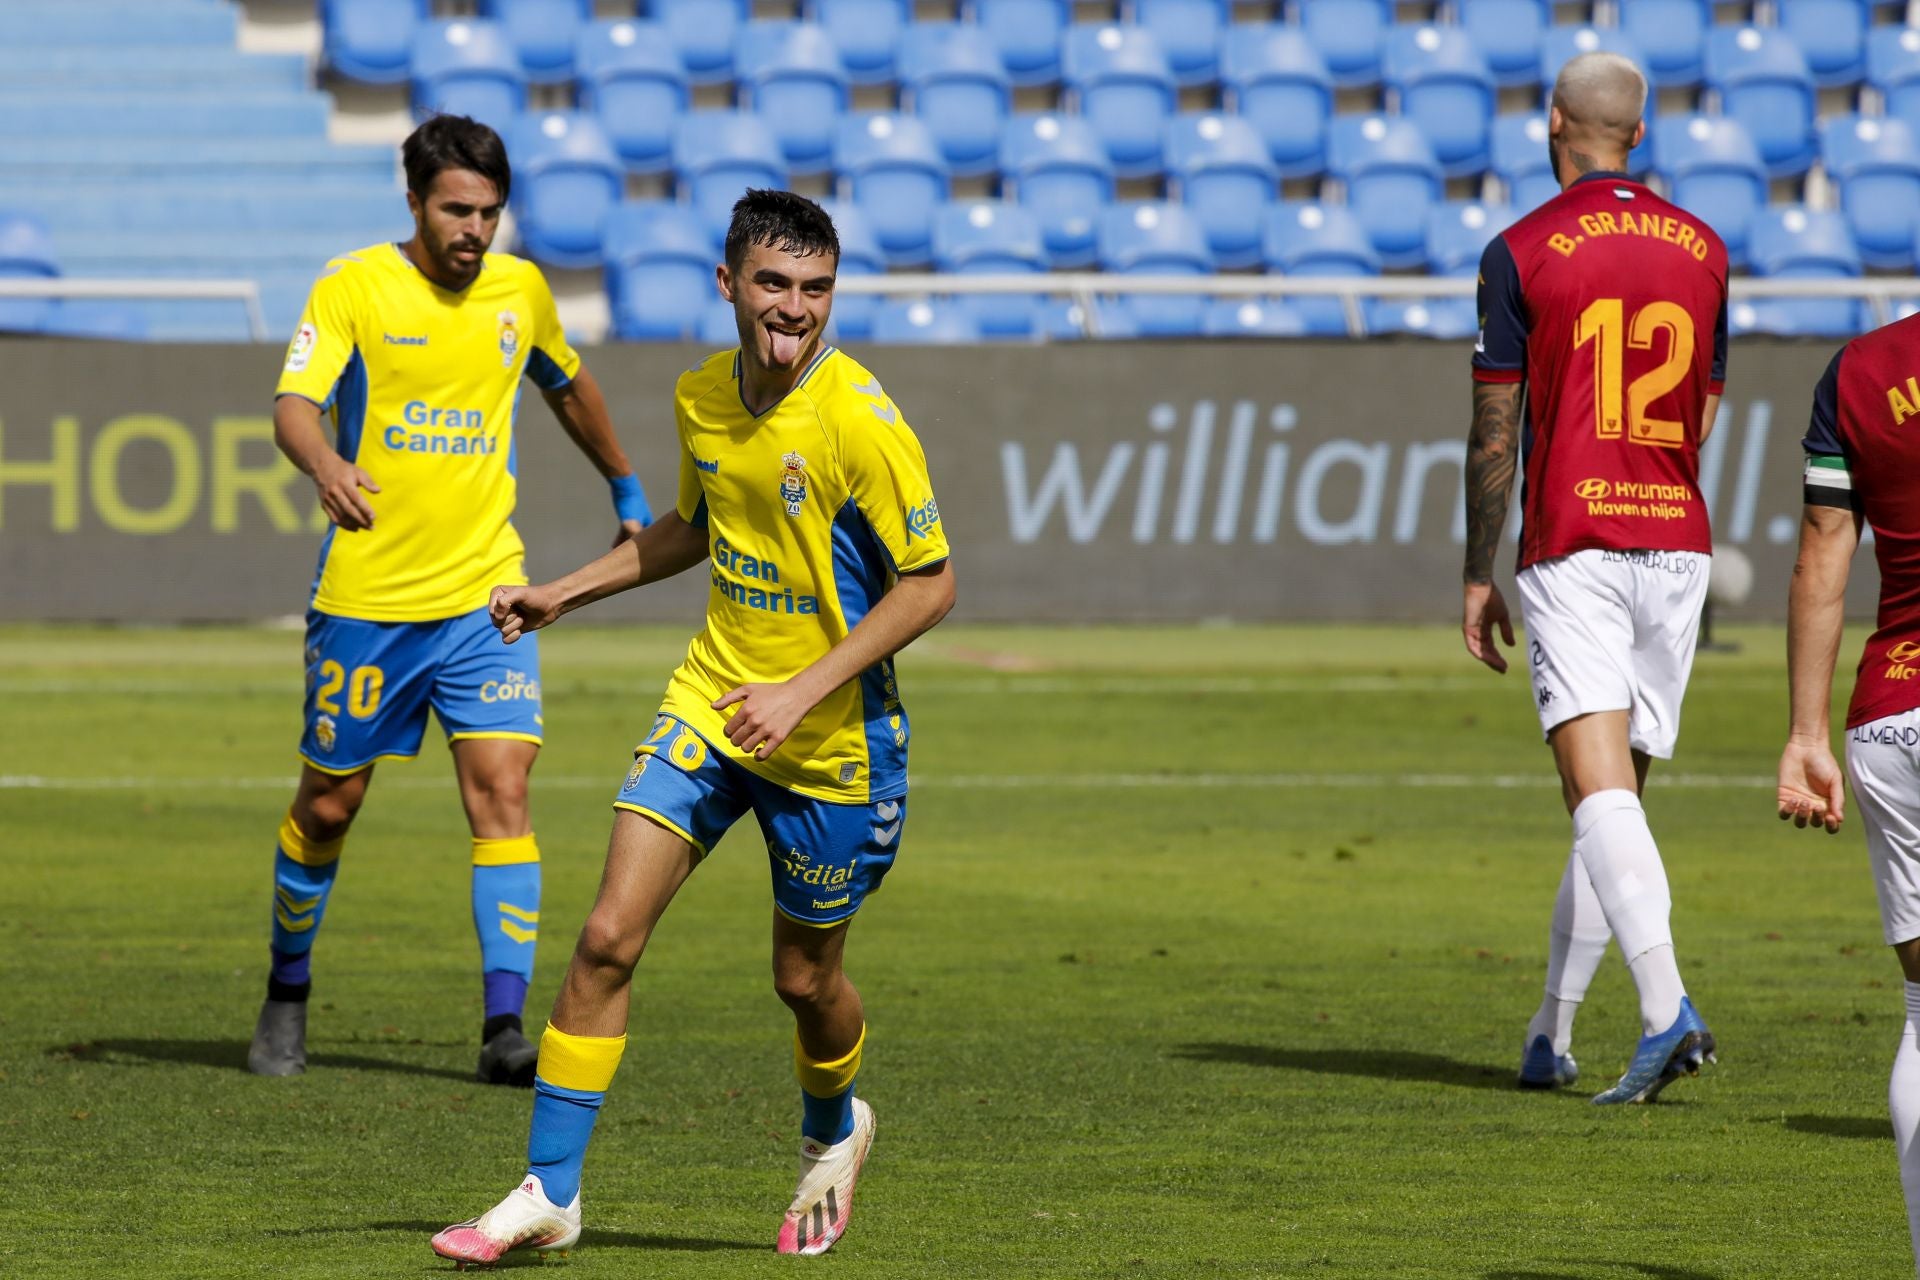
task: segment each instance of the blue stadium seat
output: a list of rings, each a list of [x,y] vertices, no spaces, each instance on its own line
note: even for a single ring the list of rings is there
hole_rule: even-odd
[[[228,138],[273,136],[324,139],[332,102],[322,93],[253,92],[184,94],[165,92],[124,93],[31,91],[10,92],[0,87],[0,138],[98,137],[106,136],[177,139],[195,135]]]
[[[1431,274],[1445,276],[1477,276],[1480,261],[1487,244],[1515,220],[1515,210],[1510,206],[1490,205],[1474,201],[1449,201],[1436,206],[1430,213],[1426,229],[1425,248],[1428,269]]]
[[[823,26],[837,49],[848,76],[856,84],[885,84],[895,79],[896,52],[904,32],[912,25],[913,14],[910,0],[805,0],[801,12],[807,20]]]
[[[39,329],[44,336],[92,340],[134,342],[148,340],[150,332],[147,316],[132,306],[103,300],[69,298],[61,300],[53,306]],[[0,312],[0,329],[7,326]]]
[[[1337,88],[1368,86],[1378,82],[1381,43],[1394,15],[1391,0],[1297,0],[1299,23],[1307,37],[1320,54]]]
[[[1077,113],[1090,121],[1101,138],[1119,178],[1151,177],[1161,172],[1165,127],[1177,104],[1177,89],[1166,60],[1153,36],[1143,28],[1108,25],[1077,25],[1069,29],[1062,55],[1063,75]]]
[[[1738,119],[1697,115],[1663,115],[1654,120],[1652,142],[1655,168],[1667,182],[1670,199],[1702,217],[1725,241],[1732,266],[1741,267],[1747,262],[1748,227],[1756,213],[1765,207],[1768,197],[1767,173],[1756,146]]]
[[[930,130],[917,116],[874,112],[842,118],[835,136],[834,163],[844,196],[863,209],[891,266],[913,267],[927,263],[931,250],[931,227],[934,210],[948,198],[950,183],[947,166]]]
[[[739,106],[759,113],[779,140],[790,168],[798,174],[825,172],[830,161],[836,126],[849,105],[850,88],[846,71],[826,30],[815,24],[776,20],[747,22],[736,41],[734,64],[739,90]]]
[[[1751,135],[1772,178],[1796,176],[1805,172],[1815,156],[1815,88],[1807,64],[1791,37],[1776,29],[1747,26],[1717,28],[1709,33],[1706,64],[1707,84],[1719,94],[1722,113],[1739,120]]]
[[[1707,33],[1713,26],[1712,0],[1618,0],[1620,28],[1646,58],[1641,64],[1654,88],[1689,87],[1699,84],[1704,72],[1703,59]]]
[[[1416,336],[1447,340],[1455,340],[1474,337],[1479,328],[1473,300],[1464,298],[1427,298],[1419,299],[1373,298],[1363,305],[1363,317],[1367,331],[1372,334]]]
[[[1233,297],[1216,299],[1208,305],[1202,321],[1202,333],[1209,337],[1287,337],[1306,336],[1310,332],[1307,322],[1295,307],[1281,300],[1264,298]]]
[[[1259,263],[1264,219],[1276,192],[1277,175],[1263,140],[1252,124],[1236,116],[1208,112],[1180,114],[1168,125],[1165,159],[1171,180],[1169,192],[1192,210],[1202,225],[1217,263],[1224,268],[1248,267]]]
[[[897,345],[946,345],[979,343],[983,336],[971,317],[947,299],[894,300],[882,304],[874,319],[870,340],[877,343]]]
[[[119,44],[135,46],[196,45],[234,47],[237,31],[236,6],[211,0],[87,0],[9,0],[0,7],[0,48]]]
[[[1347,207],[1309,202],[1282,202],[1270,213],[1264,235],[1264,259],[1269,270],[1292,276],[1319,277],[1368,277],[1380,274],[1381,260],[1356,213]],[[1309,333],[1324,336],[1344,336],[1350,331],[1343,302],[1334,296],[1312,295],[1290,297],[1289,306],[1297,312]]]
[[[0,279],[51,279],[61,274],[46,223],[35,215],[0,208]],[[0,298],[0,331],[37,332],[46,323],[55,306],[52,300],[41,298]]]
[[[1769,208],[1753,221],[1750,256],[1757,275],[1779,279],[1852,279],[1862,275],[1863,263],[1844,216],[1832,211],[1812,211],[1797,206]],[[1792,333],[1834,337],[1851,336],[1870,326],[1870,317],[1862,300],[1843,298],[1756,298],[1754,302],[1781,317]]]
[[[1495,85],[1489,70],[1465,31],[1459,28],[1421,25],[1395,27],[1389,32],[1383,48],[1382,73],[1386,85],[1397,95],[1399,114],[1412,120],[1424,135],[1448,178],[1482,173],[1488,165],[1489,130],[1495,107]]]
[[[527,254],[541,261],[570,269],[600,266],[605,221],[621,200],[625,182],[620,158],[594,116],[582,113],[553,112],[529,114],[518,119],[506,138],[514,178],[512,193],[519,234]]]
[[[1484,61],[1499,87],[1517,87],[1533,84],[1538,73],[1543,33],[1552,25],[1551,0],[1458,0],[1459,23]]]
[[[845,201],[823,201],[822,205],[833,222],[840,247],[837,276],[841,279],[856,276],[884,275],[887,270],[886,258],[864,212]],[[870,334],[873,317],[882,299],[877,295],[836,291],[831,317],[833,327],[839,336],[849,340],[862,340]]]
[[[1063,35],[1071,19],[1071,0],[965,0],[961,14],[963,20],[977,23],[995,43],[1013,84],[1020,87],[1052,85],[1060,79],[1060,52]]]
[[[1552,170],[1548,147],[1548,124],[1544,112],[1522,115],[1503,115],[1495,117],[1490,136],[1490,168],[1506,189],[1508,203],[1519,213],[1527,212],[1560,194],[1561,188]]]
[[[1199,221],[1181,205],[1163,202],[1127,201],[1110,206],[1101,212],[1098,227],[1099,260],[1103,269],[1126,274],[1209,276],[1214,272],[1214,262]],[[1203,290],[1192,294],[1129,294],[1119,300],[1143,336],[1193,336],[1201,332],[1206,300]]]
[[[749,0],[641,0],[641,13],[664,26],[678,51],[691,83],[698,85],[721,83],[731,79],[733,49],[738,30],[749,18]]]
[[[1567,24],[1547,27],[1540,44],[1537,74],[1544,93],[1543,101],[1550,101],[1551,91],[1561,69],[1576,56],[1592,52],[1608,52],[1626,57],[1644,70],[1648,63],[1637,44],[1622,29],[1579,24]]]
[[[1822,165],[1839,189],[1839,201],[1866,263],[1879,269],[1903,269],[1912,267],[1915,213],[1920,207],[1920,141],[1907,121],[1895,118],[1873,118],[1851,115],[1829,119],[1822,127]]]
[[[1265,24],[1235,24],[1224,36],[1221,54],[1224,108],[1251,122],[1264,138],[1270,155],[1283,179],[1318,174],[1325,165],[1325,129],[1333,110],[1332,80],[1318,52],[1297,28]]]
[[[1218,53],[1222,34],[1230,24],[1230,0],[1127,0],[1125,7],[1129,19],[1150,33],[1160,48],[1178,84],[1188,87],[1210,85],[1218,78]]]
[[[719,350],[738,346],[740,341],[737,319],[733,304],[721,297],[716,296],[701,309],[695,328],[695,340],[702,346]]]
[[[1911,127],[1920,130],[1920,29],[1902,26],[1883,26],[1872,29],[1867,38],[1867,81],[1883,98],[1886,115],[1904,120]]]
[[[1083,117],[1047,114],[1016,114],[1007,121],[1002,138],[999,163],[1003,178],[1020,204],[1034,211],[1040,222],[1049,261],[1054,268],[1080,268],[1092,265],[1096,255],[1096,224],[1100,211],[1114,198],[1114,170],[1097,135]]]
[[[1422,260],[1426,217],[1429,207],[1443,196],[1442,170],[1422,132],[1411,120],[1373,115],[1335,115],[1329,129],[1329,172],[1346,187],[1346,203],[1354,209],[1386,266],[1396,268],[1418,266]]]
[[[1041,274],[1047,269],[1039,222],[1031,211],[1017,204],[984,200],[951,202],[936,212],[933,228],[933,255],[935,268],[945,274]],[[1040,297],[1032,294],[994,295],[956,295],[952,305],[972,318],[981,334],[988,337],[1025,337],[1031,333]]]
[[[1120,307],[1116,300],[1096,299],[1091,309],[1077,299],[1051,299],[1043,305],[1036,318],[1034,330],[1036,336],[1052,341],[1072,341],[1092,338],[1103,340],[1137,338],[1140,332],[1131,315]]]
[[[499,24],[486,20],[448,19],[425,23],[415,33],[411,67],[413,110],[418,120],[439,112],[469,116],[503,134],[514,117],[526,108],[527,80],[513,48]]]
[[[954,23],[917,23],[909,27],[900,41],[898,62],[903,108],[925,120],[955,176],[973,177],[991,173],[995,167],[1002,130],[1011,108],[1012,85],[996,46],[978,26]]]
[[[574,57],[577,37],[582,27],[593,20],[593,0],[480,0],[480,16],[500,22],[529,80],[536,84],[565,84],[575,76]]]
[[[346,79],[371,84],[400,84],[408,79],[415,30],[428,18],[430,0],[320,0],[319,10],[325,63],[332,73]]]
[[[690,333],[717,292],[714,275],[718,257],[707,228],[692,208],[666,201],[638,201],[620,205],[606,221],[604,246],[605,273],[616,336],[626,340],[680,339]]]
[[[581,31],[575,53],[582,109],[595,113],[627,167],[637,173],[655,173],[669,168],[674,124],[691,100],[688,78],[677,51],[659,24],[623,20],[593,23]]]
[[[748,188],[783,189],[788,185],[787,166],[778,141],[764,120],[750,112],[696,110],[681,116],[676,126],[672,151],[676,185],[682,199],[690,203],[706,228],[710,244],[719,246],[731,220],[732,206]]]
[[[1777,6],[1777,26],[1790,37],[1803,55],[1817,85],[1821,87],[1850,87],[1865,75],[1865,38],[1870,16],[1864,0],[1789,0]]]

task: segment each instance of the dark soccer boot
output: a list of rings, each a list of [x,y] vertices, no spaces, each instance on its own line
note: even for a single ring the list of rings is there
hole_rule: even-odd
[[[476,1077],[480,1082],[531,1088],[534,1084],[539,1048],[526,1037],[520,1027],[510,1025],[500,1029],[484,1042],[479,1057]]]
[[[306,1067],[305,1034],[308,1003],[304,1001],[282,1001],[269,998],[263,1004],[248,1052],[248,1070],[257,1075],[281,1077],[302,1074]]]

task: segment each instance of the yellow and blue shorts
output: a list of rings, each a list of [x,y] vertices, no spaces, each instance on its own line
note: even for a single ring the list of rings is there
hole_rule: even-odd
[[[850,919],[891,868],[904,827],[907,799],[903,796],[854,804],[835,803],[804,796],[767,781],[713,749],[706,740],[675,717],[661,713],[643,744],[639,745],[614,807],[639,813],[689,840],[703,858],[749,808],[755,814],[767,846],[775,905],[782,914],[805,925],[828,926]]]
[[[541,743],[542,729],[537,636],[525,635],[510,647],[502,642],[484,608],[454,618],[424,622],[371,622],[310,611],[307,618],[304,728],[298,754],[313,767],[332,774],[349,774],[381,759],[417,756],[431,708],[451,742],[465,738],[506,738]]]

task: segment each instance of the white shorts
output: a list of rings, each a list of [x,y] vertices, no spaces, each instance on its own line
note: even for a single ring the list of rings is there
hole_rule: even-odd
[[[1544,734],[1574,717],[1604,711],[1628,710],[1630,746],[1655,758],[1670,758],[1677,740],[1681,703],[1690,673],[1712,557],[1700,552],[1585,550],[1530,565],[1518,574],[1532,691]]]
[[[1882,917],[1885,940],[1891,946],[1920,936],[1920,710],[1912,710],[1858,726],[1848,732],[1846,752],[1847,773],[1863,824]]]

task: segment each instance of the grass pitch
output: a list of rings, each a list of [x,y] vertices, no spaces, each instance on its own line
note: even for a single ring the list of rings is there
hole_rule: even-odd
[[[1574,1047],[1586,1074],[1572,1095],[1516,1093],[1510,1079],[1542,975],[1547,918],[1569,835],[1524,684],[1471,666],[1450,629],[994,630],[941,629],[902,660],[917,779],[900,863],[856,924],[848,952],[873,1028],[862,1085],[880,1129],[849,1236],[823,1261],[777,1259],[771,1241],[792,1182],[798,1113],[787,1020],[767,978],[768,871],[750,822],[720,847],[667,915],[638,976],[631,1042],[586,1167],[587,1237],[559,1272],[568,1276],[1469,1277],[1479,1280],[1705,1280],[1913,1275],[1884,1098],[1901,1015],[1899,973],[1879,933],[1859,831],[1826,840],[1776,823],[1769,781],[1786,718],[1777,631],[1737,631],[1741,652],[1700,657],[1677,762],[1657,775],[1647,805],[1671,872],[1683,974],[1721,1043],[1722,1065],[1653,1108],[1591,1108],[1635,1045],[1635,1002],[1616,954],[1591,992]],[[435,730],[418,763],[380,766],[316,950],[310,1073],[294,1081],[250,1078],[243,1054],[264,982],[272,834],[290,796],[299,701],[299,637],[283,631],[4,629],[0,644],[0,1274],[11,1276],[413,1276],[450,1270],[426,1249],[430,1232],[491,1205],[520,1174],[529,1095],[472,1082],[481,999],[467,905],[467,834]],[[538,1026],[594,889],[616,786],[685,638],[680,628],[593,630],[573,620],[544,638],[547,747],[535,776],[535,821],[545,855],[544,941],[528,1014]]]

